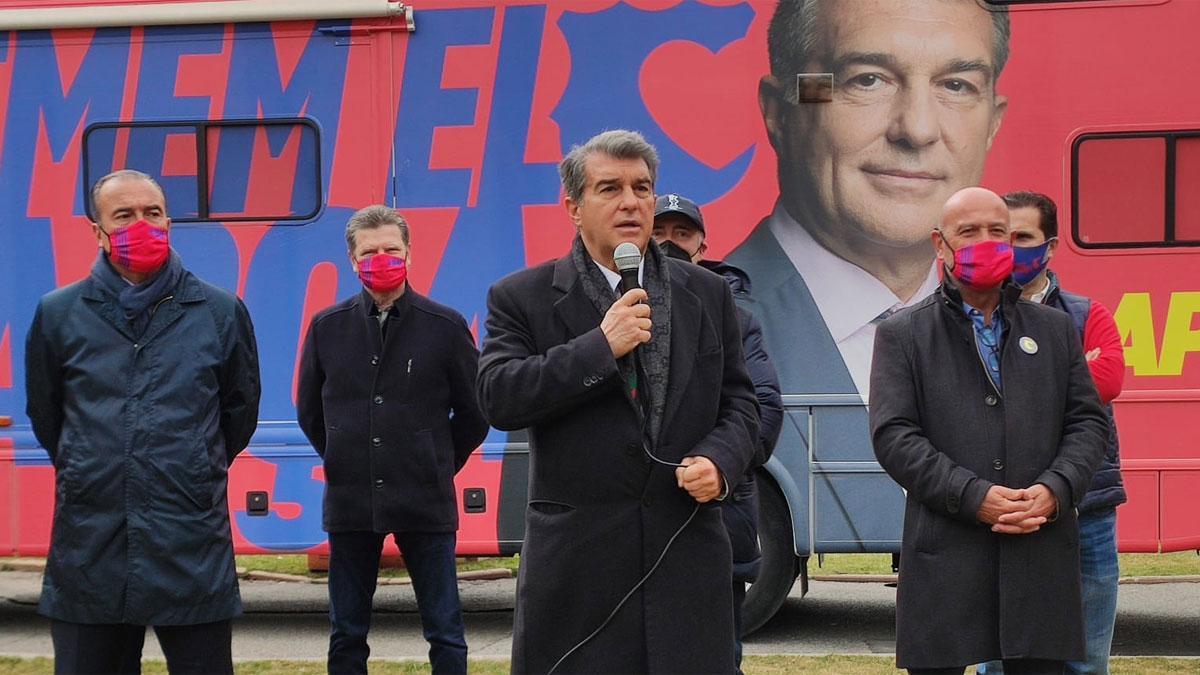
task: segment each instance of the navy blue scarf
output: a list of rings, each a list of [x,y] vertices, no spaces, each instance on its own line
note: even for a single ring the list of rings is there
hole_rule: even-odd
[[[131,284],[120,276],[109,260],[107,255],[102,249],[91,271],[91,277],[116,300],[130,326],[135,339],[140,338],[149,324],[153,314],[152,310],[159,302],[173,293],[181,278],[184,270],[179,255],[172,248],[169,260],[155,276],[139,284]]]

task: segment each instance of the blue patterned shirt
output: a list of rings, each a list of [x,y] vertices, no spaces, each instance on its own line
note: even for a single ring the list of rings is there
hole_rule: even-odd
[[[985,324],[982,312],[964,301],[963,308],[972,321],[976,346],[981,360],[986,366],[987,373],[997,390],[1001,390],[1000,352],[1005,326],[999,304],[992,312],[990,326]]]

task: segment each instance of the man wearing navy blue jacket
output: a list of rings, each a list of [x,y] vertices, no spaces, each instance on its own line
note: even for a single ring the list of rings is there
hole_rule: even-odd
[[[733,557],[733,581],[736,664],[740,667],[742,652],[742,608],[746,593],[746,585],[757,579],[761,565],[761,553],[758,542],[758,496],[754,473],[770,458],[781,431],[783,416],[782,399],[778,375],[765,347],[761,324],[750,311],[739,306],[737,310],[747,370],[753,383],[759,407],[759,433],[753,461],[740,482],[732,488],[730,497],[722,502],[722,514],[730,538]],[[694,202],[678,194],[665,194],[656,199],[653,237],[667,256],[697,264],[725,278],[736,300],[750,294],[750,279],[743,270],[721,261],[701,260],[707,248],[703,214]]]
[[[458,313],[415,292],[407,283],[409,226],[396,210],[379,205],[364,208],[350,218],[346,232],[351,264],[363,283],[365,290],[319,313],[312,321],[303,347],[297,395],[298,423],[324,461],[326,485],[322,523],[330,535],[329,585],[332,629],[328,662],[329,673],[366,672],[367,635],[383,540],[392,533],[411,575],[434,673],[466,673],[467,652],[455,571],[455,552],[458,515],[453,479],[488,432],[473,391],[479,352],[465,320]]]

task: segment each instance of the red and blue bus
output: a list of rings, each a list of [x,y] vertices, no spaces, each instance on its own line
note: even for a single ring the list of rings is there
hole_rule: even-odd
[[[172,241],[190,270],[242,296],[257,327],[264,389],[259,431],[230,469],[229,500],[237,552],[323,552],[327,538],[321,527],[322,465],[295,423],[294,396],[298,350],[312,314],[359,287],[345,259],[343,230],[349,214],[370,202],[395,205],[412,224],[412,286],[463,313],[477,334],[482,328],[487,287],[503,275],[565,253],[575,232],[562,206],[556,164],[571,146],[606,128],[638,128],[656,145],[663,160],[658,191],[683,193],[704,207],[711,259],[734,252],[775,205],[781,171],[759,104],[760,80],[770,72],[767,38],[774,0],[225,0],[0,0],[0,555],[45,555],[54,500],[54,468],[33,437],[24,410],[24,338],[40,295],[86,276],[97,250],[88,223],[87,187],[115,168],[140,168],[163,184],[174,223]],[[1120,549],[1142,552],[1200,549],[1200,449],[1190,423],[1200,414],[1200,114],[1200,88],[1188,86],[1200,57],[1200,3],[1195,0],[959,0],[1010,17],[1012,53],[996,87],[1009,103],[983,167],[981,183],[998,191],[1033,188],[1059,201],[1063,232],[1054,266],[1070,288],[1112,308],[1124,339],[1128,367],[1124,391],[1115,404],[1129,502],[1118,510]],[[778,607],[811,556],[833,552],[897,552],[904,496],[875,462],[865,424],[866,397],[844,391],[796,390],[785,381],[786,431],[761,480],[764,573],[750,593],[747,624],[761,626]],[[460,555],[512,555],[520,550],[526,497],[527,438],[494,430],[456,479],[461,499]],[[774,358],[805,367],[805,348],[784,338],[768,344]]]

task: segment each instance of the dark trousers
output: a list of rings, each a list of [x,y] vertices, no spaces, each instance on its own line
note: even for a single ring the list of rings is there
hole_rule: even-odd
[[[124,624],[82,624],[51,620],[51,633],[54,649],[56,674],[97,674],[104,673],[137,674],[141,672],[141,659],[146,626]],[[154,627],[155,633],[166,658],[168,671],[173,675],[188,674],[213,674],[232,675],[231,635],[232,627],[230,619],[206,624]]]
[[[1014,659],[1002,661],[1005,675],[1059,675],[1065,672],[1066,662],[1036,659]],[[962,675],[967,667],[966,665],[954,668],[908,669],[909,673],[913,675]]]
[[[393,534],[412,580],[425,638],[430,645],[429,656],[433,673],[467,673],[467,651],[456,576],[456,533],[410,533]],[[332,675],[367,672],[366,664],[370,651],[367,640],[383,542],[386,535],[367,532],[330,533],[329,585],[331,632],[327,671]]]

